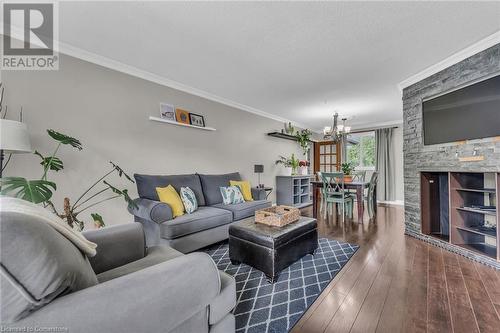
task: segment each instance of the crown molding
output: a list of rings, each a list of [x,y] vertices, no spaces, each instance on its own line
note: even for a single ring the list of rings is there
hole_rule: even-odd
[[[282,117],[258,109],[205,91],[155,74],[107,57],[99,55],[60,41],[55,41],[58,46],[58,52],[78,59],[126,74],[135,77],[180,91],[199,97],[228,106],[260,116],[280,122],[290,122],[296,126],[302,128],[309,128],[310,126]],[[11,37],[18,39],[23,38],[23,30],[14,26],[11,29]],[[38,43],[33,44],[40,46]]]
[[[401,92],[405,88],[414,84],[424,79],[466,59],[470,57],[495,45],[500,43],[500,30],[483,39],[463,49],[441,61],[406,79],[402,81],[398,84],[398,88]]]

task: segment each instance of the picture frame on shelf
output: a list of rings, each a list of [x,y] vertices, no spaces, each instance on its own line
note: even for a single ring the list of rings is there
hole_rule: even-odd
[[[190,119],[189,112],[185,110],[178,108],[176,108],[175,111],[176,116],[176,120],[177,122],[185,124],[190,125]]]
[[[176,115],[174,106],[170,104],[164,103],[160,103],[160,116],[163,120],[164,119],[172,121],[176,121]]]
[[[195,113],[190,113],[189,116],[191,125],[201,127],[205,127],[205,123],[204,118],[202,115],[194,114]]]

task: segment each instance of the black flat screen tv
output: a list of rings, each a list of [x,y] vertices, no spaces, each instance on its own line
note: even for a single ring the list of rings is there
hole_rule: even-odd
[[[500,136],[500,75],[493,77],[431,99],[422,101],[423,114],[424,145],[429,145],[446,143],[458,141],[486,138]]]

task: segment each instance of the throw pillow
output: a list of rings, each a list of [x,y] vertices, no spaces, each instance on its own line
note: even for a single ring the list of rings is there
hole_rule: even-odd
[[[223,204],[225,205],[243,203],[244,199],[239,187],[235,186],[231,186],[227,187],[220,187],[220,191],[223,199]]]
[[[167,204],[171,207],[173,216],[174,218],[180,216],[184,215],[184,207],[181,198],[172,185],[168,185],[168,186],[163,188],[157,187],[156,188],[157,193],[160,201]]]
[[[189,187],[181,187],[180,192],[180,196],[182,200],[185,210],[188,214],[190,214],[197,210],[198,206],[198,205],[195,194]]]
[[[231,180],[230,183],[231,186],[237,186],[239,187],[245,201],[253,201],[253,199],[251,191],[251,186],[249,181],[235,181]]]

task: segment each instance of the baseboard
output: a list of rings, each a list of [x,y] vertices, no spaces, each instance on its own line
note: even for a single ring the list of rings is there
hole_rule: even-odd
[[[404,201],[402,200],[386,201],[379,201],[378,199],[377,203],[380,204],[387,205],[391,205],[404,206]]]

